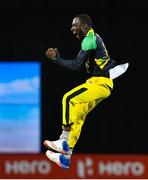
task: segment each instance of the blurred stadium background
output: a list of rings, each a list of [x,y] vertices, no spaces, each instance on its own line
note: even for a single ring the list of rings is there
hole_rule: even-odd
[[[148,13],[145,1],[138,2],[128,1],[95,1],[91,4],[79,2],[72,3],[71,6],[62,2],[51,2],[48,0],[27,1],[21,0],[10,1],[6,0],[0,3],[0,20],[1,24],[0,31],[0,178],[104,178],[148,178],[148,163],[147,122],[148,118],[147,107],[147,88],[146,83],[148,59],[146,45],[147,29],[146,31]],[[45,139],[54,140],[58,138],[61,132],[61,101],[64,93],[83,82],[86,78],[84,74],[64,69],[53,64],[45,57],[45,53],[48,47],[56,47],[59,49],[61,56],[73,58],[77,55],[80,45],[72,34],[70,30],[73,17],[80,13],[86,13],[90,15],[94,23],[94,28],[102,37],[112,58],[117,60],[118,63],[129,62],[130,64],[128,71],[122,76],[115,80],[114,90],[111,96],[94,109],[88,116],[79,140],[74,151],[75,152],[72,158],[72,164],[69,171],[64,171],[48,160],[45,156],[45,149],[42,144]]]

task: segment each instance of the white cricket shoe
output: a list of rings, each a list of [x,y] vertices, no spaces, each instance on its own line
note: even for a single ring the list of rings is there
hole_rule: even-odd
[[[64,154],[68,154],[69,149],[68,142],[67,141],[63,139],[58,139],[60,140],[53,141],[45,140],[44,142],[44,146],[50,149],[51,150],[53,150],[60,153]]]
[[[56,153],[52,151],[48,150],[47,149],[46,154],[47,158],[56,163],[56,164],[64,169],[68,169],[70,165],[70,156],[69,155],[65,155],[60,153]]]

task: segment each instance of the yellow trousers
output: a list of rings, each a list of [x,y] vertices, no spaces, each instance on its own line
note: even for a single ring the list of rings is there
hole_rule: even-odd
[[[63,97],[62,103],[63,109],[63,118],[62,123],[63,121],[63,126],[71,126],[70,134],[69,139],[69,147],[73,149],[78,140],[81,132],[82,127],[85,121],[86,115],[99,103],[110,95],[113,88],[113,82],[111,79],[104,77],[92,77],[85,82],[85,83],[78,86],[66,93]]]

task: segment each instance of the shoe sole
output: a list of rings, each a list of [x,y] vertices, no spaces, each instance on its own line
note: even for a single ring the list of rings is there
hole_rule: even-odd
[[[48,149],[53,151],[54,152],[61,153],[65,155],[68,154],[63,150],[58,149],[56,145],[52,142],[48,141],[47,140],[44,144],[44,146],[48,148]]]

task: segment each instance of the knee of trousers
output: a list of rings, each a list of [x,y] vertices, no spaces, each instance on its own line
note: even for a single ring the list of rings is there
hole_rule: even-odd
[[[66,95],[65,93],[62,99],[62,103],[65,103],[68,96],[67,92]]]
[[[68,93],[64,94],[64,95],[62,99],[62,102],[63,104],[73,102],[74,100],[74,98],[71,98],[69,93]]]

